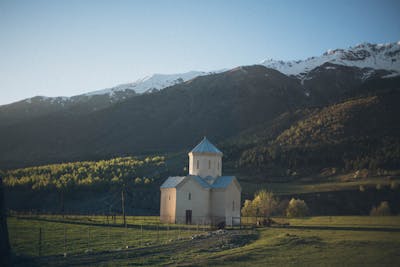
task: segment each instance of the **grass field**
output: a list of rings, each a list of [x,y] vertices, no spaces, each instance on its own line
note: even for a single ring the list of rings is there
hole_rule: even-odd
[[[70,255],[126,249],[128,247],[143,247],[155,244],[162,244],[167,242],[172,239],[183,239],[188,237],[208,230],[208,226],[187,225],[168,225],[159,223],[159,217],[127,217],[127,228],[123,227],[121,215],[116,218],[115,223],[110,219],[108,224],[105,216],[69,216],[62,218],[61,216],[49,215],[35,216],[13,217],[8,219],[8,225],[11,243],[15,253],[31,256],[41,256],[62,255],[66,253]]]
[[[62,222],[60,216],[44,216],[46,217],[18,219],[14,217],[8,219],[11,243],[15,253],[26,257],[16,257],[17,265],[64,266],[66,265],[119,266],[279,266],[400,266],[400,216],[382,217],[350,216],[315,217],[296,219],[275,218],[275,220],[291,224],[286,227],[276,227],[239,230],[215,231],[211,232],[203,228],[177,226],[166,228],[158,223],[157,217],[128,217],[129,228],[104,226],[104,217],[98,216],[87,217],[79,216],[67,218],[68,222]],[[42,256],[38,258],[38,231],[42,227]],[[64,228],[67,232],[67,242],[64,244]],[[67,257],[63,256],[64,250],[68,252]]]

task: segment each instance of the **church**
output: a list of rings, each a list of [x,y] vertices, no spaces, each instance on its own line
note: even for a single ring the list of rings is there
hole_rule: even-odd
[[[229,225],[236,225],[240,224],[241,197],[241,187],[237,179],[233,176],[222,176],[222,159],[223,153],[217,148],[204,136],[204,139],[188,153],[189,159],[189,174],[185,176],[177,176],[169,177],[161,186],[160,220],[165,223],[208,224],[216,225],[222,223]]]

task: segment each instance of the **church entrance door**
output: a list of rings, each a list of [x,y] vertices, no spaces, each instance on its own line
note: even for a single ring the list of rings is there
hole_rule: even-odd
[[[192,224],[192,210],[186,210],[186,224]]]

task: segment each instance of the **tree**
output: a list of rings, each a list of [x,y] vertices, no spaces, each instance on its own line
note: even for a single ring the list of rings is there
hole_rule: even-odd
[[[286,211],[286,216],[289,217],[303,217],[307,215],[308,215],[309,209],[308,211],[308,207],[304,200],[292,198],[290,201]]]
[[[68,174],[63,174],[55,183],[56,187],[60,193],[61,210],[62,216],[63,218],[65,209],[64,199],[65,193],[67,189],[72,183],[72,175]]]
[[[244,217],[248,217],[255,216],[254,209],[252,205],[252,201],[250,200],[245,200],[243,207],[241,210],[242,216]]]
[[[251,200],[246,200],[242,209],[242,214],[243,216],[270,217],[276,210],[278,206],[278,201],[277,199],[272,192],[266,190],[262,190],[255,193],[254,198],[251,202]]]
[[[1,178],[2,174],[0,171],[0,265],[3,266],[11,266],[10,253],[9,237],[8,232],[7,221],[4,203],[3,189],[2,176]]]
[[[278,205],[278,202],[276,198],[272,192],[265,190],[261,190],[256,193],[253,202],[253,206],[255,207],[256,211],[256,216],[270,217],[271,215],[276,209]]]
[[[389,216],[391,215],[391,211],[389,205],[390,204],[386,201],[382,201],[378,207],[373,206],[370,212],[370,215],[373,216]]]

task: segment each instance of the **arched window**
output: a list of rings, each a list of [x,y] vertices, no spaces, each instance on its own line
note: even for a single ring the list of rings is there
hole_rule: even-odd
[[[199,169],[199,160],[197,160],[197,169]]]
[[[236,202],[232,201],[232,211],[235,211],[235,203]]]
[[[208,164],[208,168],[211,169],[211,160],[209,160]]]
[[[191,193],[189,191],[188,196],[188,200],[191,200]]]
[[[171,200],[170,195],[169,196],[169,200]]]

